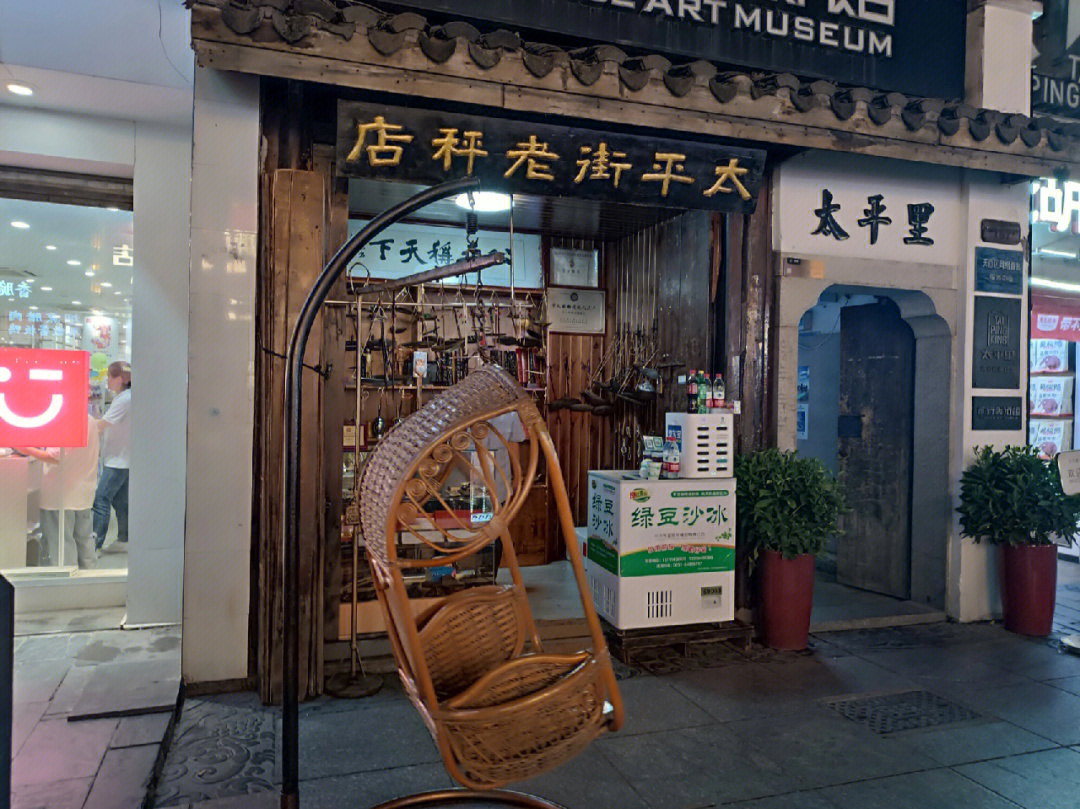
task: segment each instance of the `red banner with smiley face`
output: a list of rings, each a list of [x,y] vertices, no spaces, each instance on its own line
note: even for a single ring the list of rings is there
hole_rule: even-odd
[[[45,349],[0,348],[0,446],[16,447],[23,446],[83,447],[87,441],[87,409],[89,390],[89,352]]]

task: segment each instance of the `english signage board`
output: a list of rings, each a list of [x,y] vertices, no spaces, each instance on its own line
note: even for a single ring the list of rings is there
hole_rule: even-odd
[[[615,44],[635,50],[666,54],[676,61],[702,59],[734,67],[782,72],[922,96],[957,98],[963,96],[967,0],[532,0],[525,2],[498,0],[396,0],[394,5],[510,27],[517,31],[553,34],[590,42]]]

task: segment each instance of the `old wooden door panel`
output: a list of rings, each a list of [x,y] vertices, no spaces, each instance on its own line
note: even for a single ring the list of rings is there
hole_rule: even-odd
[[[895,304],[887,300],[874,304],[841,309],[841,357],[839,395],[838,449],[840,476],[846,487],[852,511],[842,519],[843,533],[838,542],[837,578],[840,583],[905,599],[910,595],[910,524],[914,354],[914,338],[910,327],[903,321]]]

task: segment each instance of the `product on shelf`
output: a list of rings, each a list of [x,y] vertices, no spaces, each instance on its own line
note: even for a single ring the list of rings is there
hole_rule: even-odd
[[[1040,457],[1051,460],[1057,453],[1072,449],[1072,420],[1066,419],[1030,418],[1029,423],[1029,444],[1039,449]]]
[[[1029,387],[1029,407],[1031,416],[1062,416],[1073,415],[1073,395],[1074,379],[1071,374],[1056,376],[1031,376]]]
[[[1032,372],[1064,372],[1069,370],[1068,363],[1068,354],[1069,342],[1062,340],[1035,339],[1030,341],[1029,367]]]

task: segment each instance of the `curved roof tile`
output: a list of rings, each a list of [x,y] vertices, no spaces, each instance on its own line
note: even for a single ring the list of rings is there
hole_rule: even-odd
[[[1005,114],[943,99],[910,98],[902,94],[859,87],[844,87],[823,79],[807,81],[787,73],[723,71],[705,60],[675,66],[663,55],[630,56],[616,45],[599,44],[568,51],[557,46],[523,41],[519,34],[502,29],[482,32],[470,23],[460,20],[432,26],[424,16],[414,12],[392,13],[352,0],[188,0],[192,4],[219,8],[222,22],[236,34],[264,42],[276,35],[290,45],[302,45],[304,38],[323,30],[349,40],[359,31],[381,55],[390,56],[407,47],[415,47],[435,64],[448,61],[464,39],[470,60],[483,71],[498,66],[504,53],[518,53],[529,74],[542,79],[558,67],[567,66],[574,78],[584,86],[594,85],[604,73],[606,64],[614,64],[621,85],[633,94],[652,84],[654,78],[675,97],[686,97],[696,86],[706,87],[720,105],[729,104],[741,95],[755,101],[770,95],[797,115],[818,116],[824,108],[841,122],[861,115],[875,127],[886,127],[896,118],[911,132],[934,126],[944,139],[957,136],[965,120],[971,137],[981,144],[993,133],[1002,144],[1037,149],[1044,145],[1056,152],[1080,147],[1080,127],[1048,119]]]

